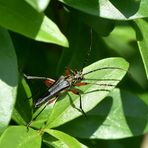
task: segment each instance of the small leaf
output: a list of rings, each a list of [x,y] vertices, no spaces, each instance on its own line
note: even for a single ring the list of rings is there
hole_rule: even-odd
[[[8,128],[7,128],[3,134],[0,139],[0,147],[2,148],[6,147],[7,148],[13,148],[11,147],[18,148],[40,148],[41,146],[41,137],[38,131],[36,131],[32,129],[29,129],[27,132],[27,127],[21,126],[12,126]]]
[[[0,25],[15,32],[19,33],[26,36],[39,41],[54,43],[63,46],[68,46],[68,42],[64,35],[62,34],[56,24],[53,22],[42,13],[39,13],[36,11],[24,1],[16,0],[12,0],[14,1],[8,0],[6,1],[0,0]]]
[[[109,59],[104,59],[90,65],[83,70],[84,78],[83,83],[85,79],[85,82],[91,83],[90,84],[76,88],[81,92],[83,110],[86,112],[90,110],[96,106],[100,101],[106,97],[111,90],[115,88],[115,87],[120,81],[124,76],[126,73],[128,68],[128,64],[124,59],[120,58],[107,58]],[[49,118],[48,122],[48,126],[51,127],[56,127],[74,119],[75,118],[81,115],[82,115],[79,108],[80,104],[80,97],[71,93],[65,93],[56,103]]]
[[[39,12],[41,12],[45,10],[48,5],[50,1],[51,0],[24,0]]]
[[[140,18],[144,17],[148,17],[148,13],[147,9],[148,1],[146,0],[127,0],[121,1],[97,0],[90,0],[92,1],[86,0],[76,0],[78,1],[72,0],[58,0],[74,8],[89,14],[102,17],[111,19],[126,20]]]
[[[61,147],[65,147],[76,148],[81,148],[86,146],[83,145],[73,137],[69,135],[67,135],[67,134],[57,130],[48,129],[44,129],[45,132],[60,140],[62,143]]]
[[[148,105],[140,98],[130,93],[125,91],[121,91],[118,89],[114,89],[104,100],[93,109],[87,113],[88,117],[87,121],[85,119],[81,117],[70,122],[58,128],[58,130],[60,130],[76,137],[83,138],[88,138],[115,139],[124,138],[141,135],[148,132],[148,116],[147,118],[148,112]],[[148,93],[145,97],[145,98],[148,97]]]
[[[10,37],[7,31],[1,28],[0,29],[0,71],[1,69],[0,76],[0,133],[2,133],[5,128],[6,128],[11,118],[11,116],[16,98],[17,85],[18,81],[18,73],[17,68],[18,70],[17,64],[17,60],[13,45]]]
[[[137,36],[138,44],[141,55],[144,65],[146,73],[146,75],[148,80],[148,20],[146,19],[137,19],[139,20],[135,20],[135,22],[137,25],[137,27],[135,28],[137,32]]]

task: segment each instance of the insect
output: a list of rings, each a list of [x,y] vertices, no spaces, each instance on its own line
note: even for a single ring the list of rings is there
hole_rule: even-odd
[[[84,76],[100,70],[112,70],[116,69],[121,70],[123,71],[124,69],[117,67],[101,67],[103,68],[98,68],[87,72],[85,73],[84,74],[82,70],[79,71],[71,70],[68,68],[66,68],[66,75],[64,76],[65,75],[60,76],[60,78],[56,81],[50,78],[41,77],[27,76],[26,75],[24,76],[28,79],[40,79],[45,80],[46,86],[47,84],[49,88],[48,89],[45,93],[45,94],[40,97],[34,104],[35,108],[42,106],[44,103],[45,105],[44,107],[34,119],[35,120],[45,108],[46,106],[55,100],[57,100],[62,93],[68,91],[70,91],[76,95],[78,95],[80,100],[79,103],[80,101],[79,107],[79,111],[81,111],[83,115],[87,118],[85,111],[83,109],[82,105],[82,101],[81,94],[78,89],[75,88],[75,86],[79,86],[77,87],[88,85],[90,84],[102,86],[112,87],[116,86],[114,84],[102,83],[96,83],[88,82],[84,82],[85,79]],[[111,79],[107,81],[120,81],[117,79]],[[32,121],[27,125],[28,126],[30,125]],[[104,90],[107,91],[107,90],[108,89]]]
[[[50,86],[49,87],[49,88],[45,94],[38,99],[35,103],[35,107],[39,107],[43,104],[48,104],[55,100],[60,96],[58,95],[66,91],[70,91],[77,95],[79,95],[80,99],[80,109],[85,116],[86,116],[85,112],[83,111],[81,97],[80,93],[75,89],[74,90],[74,86],[78,86],[87,85],[87,83],[85,82],[80,82],[83,80],[83,76],[82,71],[73,71],[68,68],[66,70],[66,74],[64,77],[63,75],[56,81],[52,79],[48,78],[41,77],[37,77],[24,75],[27,79],[41,79],[45,80],[46,85]]]
[[[105,66],[107,67],[102,67],[98,68],[98,67],[94,69],[83,73],[83,69],[78,71],[76,70],[72,70],[68,68],[66,68],[66,70],[65,75],[60,76],[58,80],[56,81],[50,78],[42,77],[38,77],[23,75],[28,79],[39,79],[44,80],[46,85],[48,86],[48,90],[44,93],[44,95],[38,98],[34,105],[35,107],[36,108],[41,106],[44,104],[45,104],[44,108],[36,115],[34,119],[36,119],[45,108],[46,106],[55,100],[57,100],[62,93],[65,92],[70,91],[76,95],[78,95],[80,100],[79,109],[86,118],[87,118],[85,111],[83,109],[82,105],[82,101],[81,94],[78,89],[75,88],[76,85],[78,87],[88,85],[90,84],[102,86],[108,86],[113,87],[116,85],[112,84],[103,83],[87,82],[83,80],[85,80],[84,76],[88,75],[94,72],[102,70],[111,70],[116,69],[124,71],[127,71],[119,67]],[[88,54],[87,52],[87,57],[89,56],[91,49],[91,44],[90,47]],[[118,81],[120,80],[114,79],[109,79],[112,81]],[[85,60],[84,64],[84,68],[87,61],[87,60]],[[30,122],[28,125],[29,125],[32,123]]]

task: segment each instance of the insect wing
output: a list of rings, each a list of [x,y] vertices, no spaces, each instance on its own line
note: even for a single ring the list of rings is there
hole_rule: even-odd
[[[69,87],[69,82],[64,79],[64,76],[61,76],[53,86],[51,86],[45,94],[39,98],[35,104],[35,107],[38,107],[42,105],[42,104],[47,102],[54,97],[55,97],[63,90]]]

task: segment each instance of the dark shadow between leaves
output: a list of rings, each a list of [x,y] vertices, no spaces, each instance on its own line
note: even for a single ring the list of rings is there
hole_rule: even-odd
[[[118,1],[114,0],[110,0],[110,3],[112,3],[125,17],[128,18],[134,15],[138,12],[140,6],[141,0],[137,1],[130,0]]]
[[[121,91],[121,97],[122,101],[123,109],[127,123],[130,129],[134,136],[140,135],[143,134],[145,128],[147,124],[148,118],[147,120],[148,110],[148,106],[139,98],[129,93],[124,93],[126,92]]]
[[[79,117],[57,128],[57,129],[67,133],[76,137],[80,137],[87,138],[93,135],[94,132],[98,129],[100,125],[102,125],[108,115],[108,114],[110,111],[112,104],[113,101],[111,97],[108,97],[103,100],[94,108],[90,111],[86,113],[88,119],[87,119],[82,116]],[[105,125],[108,126],[110,125]]]

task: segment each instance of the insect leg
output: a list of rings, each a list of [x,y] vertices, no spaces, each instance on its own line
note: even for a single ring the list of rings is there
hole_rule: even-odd
[[[114,87],[116,85],[103,83],[98,84],[100,83],[94,83],[90,82],[92,83],[88,82],[90,83],[86,82],[79,82],[81,83],[76,83],[75,86],[84,86],[90,84],[101,86],[107,86]]]
[[[66,66],[66,71],[65,72],[66,76],[69,76],[70,74],[70,69],[67,67]]]
[[[68,76],[70,76],[71,72],[74,76],[76,74],[76,70],[72,70],[67,67],[66,68],[65,75]]]
[[[31,124],[32,124],[33,120],[37,120],[36,119],[43,111],[46,107],[48,105],[55,101],[59,96],[58,95],[52,99],[48,101],[38,114],[27,124],[27,128],[28,130]]]
[[[33,121],[34,120],[40,115],[42,111],[46,108],[47,104],[46,104],[38,114],[28,123],[27,124],[27,130],[29,130],[29,128]]]
[[[121,70],[126,72],[128,71],[119,67],[101,67],[103,68],[98,68],[85,73],[83,73],[83,76],[96,71],[103,70],[110,70],[108,69],[112,70],[116,69]]]
[[[82,105],[82,101],[80,93],[75,89],[71,89],[70,91],[75,94],[79,96],[80,102],[80,106],[79,106],[81,111],[83,115],[87,118],[86,114],[83,109]]]
[[[55,83],[55,80],[49,78],[45,80],[44,79],[44,84],[48,87],[49,87]]]
[[[42,77],[32,76],[28,76],[25,74],[24,73],[24,77],[29,80],[35,80],[33,79],[39,80],[43,80],[46,86],[49,87],[53,84],[54,84],[55,80],[47,77]]]
[[[84,86],[90,83],[84,82],[79,82],[81,83],[76,83],[75,86]]]

